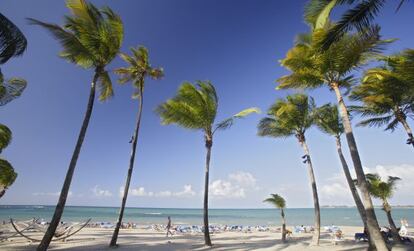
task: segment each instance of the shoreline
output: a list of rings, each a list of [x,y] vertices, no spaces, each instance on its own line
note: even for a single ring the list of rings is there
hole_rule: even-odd
[[[277,250],[281,249],[289,251],[309,249],[316,250],[364,250],[368,247],[368,242],[356,242],[353,235],[358,232],[362,232],[363,227],[347,226],[338,226],[342,231],[344,235],[344,239],[334,242],[333,234],[328,232],[322,227],[321,230],[321,241],[319,246],[309,246],[312,237],[312,233],[297,233],[293,232],[286,243],[280,242],[281,234],[277,226],[273,226],[265,231],[260,231],[256,229],[249,231],[219,231],[211,234],[214,250]],[[162,251],[173,250],[209,250],[210,248],[203,245],[203,234],[199,232],[176,233],[173,237],[166,238],[164,229],[157,230],[142,226],[136,228],[128,229],[121,229],[118,240],[119,246],[118,250],[158,250]],[[109,228],[96,228],[86,227],[77,234],[69,238],[64,242],[60,241],[52,242],[49,250],[112,250],[108,246],[113,229]],[[0,249],[15,251],[30,250],[34,250],[38,243],[28,241],[22,237],[18,236],[2,242],[0,242]],[[42,238],[42,233],[30,233],[30,235],[37,238]],[[413,250],[414,246],[406,246],[409,250]],[[293,230],[295,226],[288,226],[288,229]],[[413,233],[414,229],[409,227],[409,232]]]

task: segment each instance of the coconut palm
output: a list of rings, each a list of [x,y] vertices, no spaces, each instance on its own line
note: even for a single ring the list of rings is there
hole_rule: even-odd
[[[344,128],[336,105],[327,104],[317,109],[315,113],[315,123],[320,130],[328,135],[335,137],[338,155],[349,187],[356,206],[363,222],[366,229],[367,227],[366,213],[362,202],[352,177],[346,160],[343,154],[341,140],[341,136],[344,132]]]
[[[218,130],[222,130],[230,128],[233,124],[235,119],[242,118],[253,112],[259,113],[258,108],[248,108],[219,123],[215,124],[215,121],[218,108],[218,97],[214,86],[208,81],[197,81],[195,85],[185,82],[179,87],[177,95],[159,106],[156,110],[160,117],[163,125],[176,124],[187,129],[200,130],[204,133],[205,146],[207,151],[206,158],[205,173],[204,196],[204,208],[203,212],[204,226],[204,237],[206,246],[213,246],[209,234],[208,213],[208,198],[209,176],[211,152],[213,141],[213,137]]]
[[[11,164],[6,160],[0,158],[0,198],[4,195],[9,186],[13,184],[17,176],[17,174]],[[10,144],[12,137],[12,133],[10,129],[6,126],[2,124],[0,124],[0,152]]]
[[[279,208],[281,213],[282,223],[282,242],[285,242],[286,240],[286,222],[284,210],[286,208],[286,204],[285,199],[281,196],[277,194],[271,194],[271,197],[268,198],[263,201],[271,204],[277,208]]]
[[[102,101],[106,100],[113,95],[112,85],[109,74],[105,68],[116,56],[119,51],[123,38],[123,25],[120,17],[107,7],[100,9],[89,3],[84,0],[66,0],[67,8],[71,11],[71,15],[65,17],[65,21],[63,26],[47,23],[33,19],[29,19],[30,23],[41,26],[49,31],[58,42],[62,45],[63,49],[60,56],[70,62],[87,69],[94,69],[94,74],[90,88],[89,98],[85,115],[77,141],[66,175],[65,179],[53,217],[47,231],[37,249],[38,250],[46,250],[60,221],[64,208],[75,168],[88,126],[92,112],[97,84],[100,94],[99,99]]]
[[[313,111],[315,107],[313,99],[303,94],[295,94],[297,95],[287,96],[286,99],[279,99],[268,109],[268,116],[260,120],[258,127],[258,135],[279,138],[285,138],[291,136],[295,136],[304,151],[305,155],[302,157],[307,165],[313,196],[315,215],[315,231],[312,244],[317,245],[319,244],[320,234],[320,211],[316,180],[314,174],[313,166],[308,146],[306,142],[305,133],[313,124]]]
[[[344,100],[341,88],[349,88],[355,79],[350,73],[381,52],[382,48],[388,41],[381,41],[379,34],[379,27],[375,26],[362,33],[347,34],[338,41],[330,46],[328,50],[324,51],[319,50],[318,44],[321,39],[326,33],[326,29],[322,28],[316,30],[310,35],[310,39],[297,44],[287,53],[286,57],[281,61],[281,65],[291,71],[291,74],[282,77],[278,79],[279,85],[277,89],[297,88],[302,89],[312,89],[325,86],[334,91],[335,95],[337,99],[345,134],[358,181],[358,186],[361,191],[363,202],[366,211],[369,234],[375,243],[377,250],[387,250],[387,247],[381,235],[368,188],[354,135],[352,129],[347,107]]]
[[[0,66],[13,57],[19,56],[23,54],[27,46],[27,41],[24,35],[15,24],[0,13]],[[20,78],[13,78],[6,80],[5,79],[0,68],[0,106],[3,106],[21,95],[27,84],[25,80]],[[13,184],[17,176],[17,174],[11,164],[6,160],[0,158],[0,198],[4,195],[9,186]],[[12,137],[12,132],[6,125],[0,124],[0,152],[10,144]]]
[[[408,59],[405,55],[414,53],[414,50],[408,50],[404,53],[383,59],[384,63],[381,67],[372,68],[366,71],[363,77],[362,84],[354,88],[350,98],[363,103],[359,106],[352,106],[351,110],[366,118],[358,124],[364,126],[383,127],[387,130],[394,131],[400,123],[405,130],[408,136],[406,143],[411,144],[414,148],[414,139],[412,130],[407,122],[407,118],[414,115],[414,81],[407,78],[408,73],[414,75],[412,69],[403,68]],[[408,70],[407,74],[404,70]]]
[[[132,147],[128,171],[125,185],[123,195],[121,206],[117,223],[111,239],[110,246],[116,246],[118,236],[122,221],[132,175],[133,170],[140,125],[143,106],[143,98],[145,82],[145,79],[150,78],[155,80],[163,78],[163,69],[152,67],[149,61],[148,51],[145,47],[141,46],[136,48],[131,48],[132,56],[122,53],[120,53],[121,58],[129,65],[126,67],[116,69],[115,72],[120,75],[119,83],[124,84],[131,82],[136,90],[132,96],[133,99],[138,99],[138,111],[136,124],[133,136],[131,141]]]
[[[402,243],[401,239],[399,235],[398,230],[395,224],[391,214],[391,207],[388,201],[393,195],[396,189],[396,182],[401,179],[398,177],[388,176],[387,180],[384,182],[378,174],[366,174],[367,180],[369,184],[369,190],[373,197],[381,199],[383,204],[383,209],[386,213],[387,217],[390,227],[392,236],[394,241],[398,243]]]
[[[10,58],[22,55],[26,49],[27,45],[27,41],[24,35],[16,25],[10,21],[10,20],[0,13],[0,65],[6,63]]]
[[[326,6],[330,8],[335,6],[347,4],[353,6],[345,12],[337,23],[331,27],[320,44],[324,50],[328,49],[333,43],[341,39],[345,34],[353,29],[363,32],[372,25],[373,21],[383,7],[387,0],[315,0],[310,0],[309,4],[310,8],[305,9],[305,16],[319,16],[324,11]],[[398,0],[397,11],[399,10],[406,0]]]

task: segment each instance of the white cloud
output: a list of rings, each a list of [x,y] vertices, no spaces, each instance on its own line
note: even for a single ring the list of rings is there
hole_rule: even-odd
[[[209,192],[212,198],[246,198],[246,190],[257,190],[256,181],[255,177],[251,173],[247,172],[240,171],[238,172],[229,174],[227,180],[219,179],[212,182],[209,187]]]
[[[133,196],[150,197],[173,197],[186,198],[191,197],[196,195],[196,192],[192,189],[192,185],[187,184],[186,186],[185,184],[182,191],[174,192],[168,190],[156,192],[147,192],[144,187],[141,187],[133,188],[129,190],[129,194]],[[124,192],[124,187],[120,187],[119,195],[122,197]]]
[[[56,196],[56,197],[60,195],[60,192],[34,192],[36,193],[32,193],[32,195],[37,196]],[[73,195],[73,194],[70,190],[68,193],[68,197],[74,196]]]
[[[388,176],[396,176],[402,178],[397,184],[397,189],[391,202],[395,204],[408,205],[414,204],[412,197],[412,192],[414,189],[414,165],[402,164],[404,165],[392,165],[388,166],[378,165],[373,168],[364,168],[365,173],[378,173],[384,180]],[[321,204],[342,205],[344,204],[349,205],[354,205],[354,203],[347,183],[343,173],[337,173],[320,184]],[[375,202],[379,205],[379,200]]]
[[[91,189],[94,195],[98,197],[111,197],[112,195],[112,193],[108,190],[100,189],[98,185],[95,186],[95,187]]]

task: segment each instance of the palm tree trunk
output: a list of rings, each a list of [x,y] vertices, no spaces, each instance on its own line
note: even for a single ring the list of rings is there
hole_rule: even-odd
[[[209,228],[208,209],[208,202],[209,182],[209,170],[211,154],[212,142],[212,137],[208,136],[206,136],[206,141],[205,145],[207,150],[206,160],[205,175],[205,179],[204,200],[203,214],[204,224],[204,233],[205,245],[209,246],[213,246],[212,245],[209,232]]]
[[[320,235],[320,211],[319,200],[317,191],[316,180],[314,174],[313,168],[308,147],[304,138],[302,135],[303,139],[299,141],[304,151],[308,168],[309,178],[310,178],[313,196],[315,215],[315,229],[313,238],[312,243],[312,245],[319,245]]]
[[[47,230],[42,240],[38,246],[36,251],[46,251],[53,237],[57,227],[61,219],[64,209],[69,191],[71,182],[84,139],[86,134],[93,108],[95,96],[96,82],[98,79],[100,72],[97,68],[91,85],[90,91],[89,98],[85,115],[75,148],[70,162],[62,188],[60,194],[58,202],[55,209],[54,214]]]
[[[345,158],[342,151],[342,146],[340,136],[336,136],[336,140],[337,150],[343,169],[346,179],[355,203],[364,225],[364,229],[368,229],[367,224],[367,219],[365,210],[362,202],[357,190],[354,182],[351,175]],[[371,250],[375,249],[375,245],[368,233],[368,238],[370,247],[369,250]]]
[[[358,186],[361,192],[367,219],[367,225],[369,234],[375,244],[376,249],[379,251],[387,251],[388,249],[384,240],[381,234],[378,223],[375,213],[371,197],[368,190],[368,186],[360,158],[355,139],[353,133],[347,109],[344,102],[342,95],[340,92],[338,84],[334,83],[330,85],[335,92],[337,99],[343,124],[348,145],[356,174],[357,176]]]
[[[0,198],[2,198],[3,197],[5,193],[7,188],[5,187],[0,186]]]
[[[139,131],[141,120],[143,104],[143,92],[142,88],[140,88],[139,103],[137,121],[134,133],[132,140],[132,148],[131,152],[128,172],[123,195],[121,207],[119,213],[119,217],[113,233],[111,241],[109,245],[110,247],[114,247],[117,246],[117,240],[123,217],[126,203],[132,175],[133,170],[137,144]]]
[[[384,201],[383,206],[384,210],[386,213],[388,221],[390,226],[392,237],[395,243],[402,244],[402,241],[397,228],[391,214],[391,208],[387,201]]]
[[[399,118],[399,121],[403,126],[408,136],[407,143],[407,144],[411,144],[414,148],[414,137],[411,129],[405,118],[401,118],[400,120]]]
[[[286,222],[285,217],[284,210],[285,209],[281,208],[282,225],[282,242],[286,242]]]

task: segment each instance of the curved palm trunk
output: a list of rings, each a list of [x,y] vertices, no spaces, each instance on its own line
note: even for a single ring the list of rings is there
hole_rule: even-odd
[[[208,135],[206,135],[206,141],[205,145],[207,150],[206,160],[205,175],[205,179],[204,200],[203,214],[204,226],[204,233],[205,245],[210,246],[212,246],[212,244],[209,232],[209,228],[208,209],[208,201],[209,181],[209,170],[211,154],[212,142],[212,137]]]
[[[312,242],[312,245],[319,245],[320,235],[320,211],[319,200],[317,191],[316,180],[314,174],[313,168],[308,147],[304,138],[304,136],[302,136],[302,140],[299,141],[301,145],[302,146],[306,157],[306,161],[308,169],[308,172],[311,184],[313,196],[314,205],[315,217],[314,222],[315,220],[315,230]]]
[[[408,136],[407,143],[407,144],[411,144],[414,148],[414,137],[412,131],[405,118],[401,118],[400,120],[399,118],[399,121],[403,126]]]
[[[117,245],[117,240],[123,217],[126,203],[132,175],[133,170],[137,144],[139,131],[141,120],[143,104],[143,91],[141,87],[140,89],[140,94],[137,121],[134,134],[132,140],[132,148],[131,152],[128,172],[123,195],[121,206],[117,223],[114,230],[111,241],[109,245],[111,247],[113,247]]]
[[[0,185],[0,198],[2,198],[3,197],[5,193],[7,188],[5,187],[1,187]]]
[[[86,133],[89,123],[93,108],[95,96],[96,82],[99,76],[98,70],[96,70],[91,86],[87,108],[83,122],[72,157],[66,175],[60,194],[58,202],[55,209],[54,214],[47,230],[42,240],[38,246],[36,251],[46,251],[53,237],[60,220],[63,213],[69,191],[70,186],[76,165]]]
[[[282,242],[286,242],[286,221],[285,217],[284,210],[285,209],[281,208],[282,225]]]
[[[391,234],[394,241],[396,243],[402,244],[402,241],[397,228],[391,214],[391,208],[387,201],[384,201],[383,204],[383,208],[386,213],[387,217],[390,227]]]
[[[358,186],[361,192],[364,206],[366,214],[368,231],[371,238],[375,244],[376,249],[379,251],[387,251],[388,249],[384,240],[381,234],[380,230],[374,209],[371,197],[369,193],[368,186],[365,176],[362,164],[360,158],[355,139],[353,133],[347,109],[343,100],[342,94],[340,92],[338,84],[334,83],[330,85],[335,92],[337,99],[341,117],[344,128],[347,141],[356,174],[357,176]]]
[[[367,222],[366,213],[362,202],[357,190],[354,182],[351,175],[345,158],[342,151],[342,146],[341,141],[339,136],[336,136],[336,140],[337,150],[343,169],[346,179],[355,203],[364,225],[364,228],[367,229]],[[368,236],[370,248],[368,249],[372,250],[375,249],[375,245],[368,233]]]

